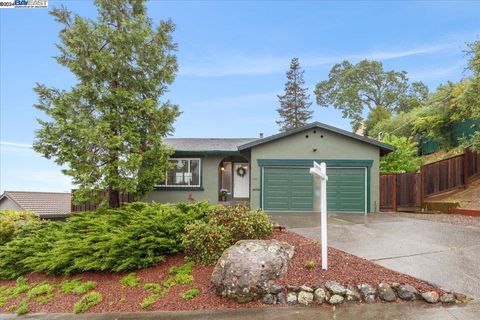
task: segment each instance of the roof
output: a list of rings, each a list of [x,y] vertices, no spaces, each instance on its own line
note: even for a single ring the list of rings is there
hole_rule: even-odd
[[[0,196],[0,200],[7,198],[11,200],[23,210],[35,213],[41,217],[52,217],[67,216],[71,210],[71,193],[39,192],[13,191],[6,191]]]
[[[267,137],[262,139],[258,139],[244,144],[238,147],[239,150],[243,150],[251,148],[266,143],[286,137],[294,134],[302,132],[306,130],[314,128],[318,128],[322,129],[351,138],[358,140],[362,142],[376,146],[380,149],[383,154],[395,151],[395,147],[360,135],[322,123],[318,122],[313,122],[313,123],[294,129]]]
[[[256,138],[168,138],[164,140],[166,146],[172,147],[175,151],[184,152],[207,152],[211,153],[232,152],[238,152],[238,147],[251,142],[257,140]]]

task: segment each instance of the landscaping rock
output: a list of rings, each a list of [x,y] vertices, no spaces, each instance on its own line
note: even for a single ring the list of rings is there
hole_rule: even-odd
[[[296,304],[298,300],[297,298],[297,294],[293,292],[289,292],[287,295],[286,300],[288,304]]]
[[[437,292],[431,291],[429,292],[425,292],[421,294],[422,297],[426,302],[431,303],[433,304],[438,302],[439,300],[439,296]]]
[[[263,296],[262,301],[265,304],[270,304],[268,305],[274,304],[276,303],[276,299],[275,295],[271,294],[267,294]]]
[[[346,291],[346,288],[338,283],[334,281],[327,281],[325,282],[325,286],[332,294],[343,295],[344,295]]]
[[[270,293],[275,294],[277,294],[283,291],[284,287],[280,285],[272,285],[270,288]]]
[[[279,294],[278,292],[277,299],[277,304],[285,304],[287,303],[286,294],[284,292],[280,292]]]
[[[313,292],[315,291],[311,288],[307,286],[303,285],[299,287],[300,291]]]
[[[465,303],[469,301],[470,299],[467,295],[460,293],[454,292],[455,298],[456,296],[456,301],[460,303]]]
[[[362,296],[363,300],[367,303],[374,303],[376,300],[376,289],[368,284],[361,284],[357,286]]]
[[[408,284],[403,284],[405,285],[401,285],[397,288],[397,292],[399,296],[402,300],[406,300],[408,301],[415,300],[419,295],[419,293],[417,289],[416,289],[412,286]]]
[[[380,298],[381,299],[387,302],[392,302],[396,301],[397,298],[395,293],[391,286],[389,284],[385,283],[380,283],[378,287],[378,294]]]
[[[361,299],[361,295],[357,288],[353,286],[348,286],[346,290],[345,295],[347,301],[360,301]]]
[[[298,286],[288,285],[287,288],[288,292],[298,292],[300,289],[300,287]]]
[[[313,301],[314,296],[312,292],[304,291],[300,291],[298,294],[298,303],[305,305],[308,305],[312,303]]]
[[[445,293],[440,297],[440,301],[443,303],[454,303],[456,300],[455,295],[452,293]]]
[[[327,300],[329,299],[329,295],[327,298],[327,294],[328,294],[324,289],[319,287],[314,292],[314,301],[315,299],[316,303],[321,304]]]
[[[333,305],[341,304],[344,300],[344,297],[340,295],[336,294],[335,294],[331,296],[329,300],[329,303]]]
[[[216,293],[218,295],[229,298],[240,303],[248,302],[259,298],[269,292],[273,280],[284,274],[287,270],[288,262],[292,257],[295,249],[289,244],[275,240],[242,240],[225,250],[215,266],[211,280]]]

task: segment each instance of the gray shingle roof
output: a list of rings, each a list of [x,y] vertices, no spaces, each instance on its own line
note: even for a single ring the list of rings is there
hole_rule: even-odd
[[[69,214],[71,210],[71,193],[39,192],[13,191],[5,191],[0,198],[0,200],[5,197],[9,198],[25,211],[29,211],[35,213],[41,217],[46,217],[65,216]]]
[[[177,151],[205,152],[206,151],[212,152],[213,151],[238,151],[238,146],[249,143],[258,139],[254,138],[168,138],[164,140],[164,141],[167,146],[171,147]]]

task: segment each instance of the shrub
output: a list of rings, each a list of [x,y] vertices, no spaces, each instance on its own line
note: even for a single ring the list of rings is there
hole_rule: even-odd
[[[95,281],[89,281],[83,282],[82,283],[80,279],[75,279],[71,280],[66,280],[61,283],[61,290],[63,294],[83,294],[95,288],[97,284]]]
[[[26,225],[20,229],[13,240],[0,247],[0,278],[13,278],[31,271],[41,272],[49,274],[68,274],[87,271],[124,271],[147,267],[164,260],[165,255],[176,253],[182,250],[182,236],[187,225],[197,220],[206,220],[206,213],[216,207],[204,202],[193,204],[149,204],[136,202],[126,205],[118,209],[99,209],[94,212],[86,212],[74,214],[64,222],[41,222]]]
[[[21,302],[19,307],[16,311],[16,315],[19,316],[23,315],[29,312],[29,300],[27,299],[23,299]]]
[[[140,280],[140,278],[133,272],[134,273],[130,273],[122,278],[121,278],[120,282],[123,287],[135,287],[139,284]]]
[[[218,225],[211,221],[207,223],[202,221],[198,221],[186,226],[185,233],[183,239],[183,244],[185,248],[185,253],[193,258],[200,263],[208,265],[217,261],[224,250],[230,246],[231,242],[231,235],[227,228],[222,225]]]
[[[12,240],[15,236],[19,229],[24,225],[29,223],[38,221],[38,219],[33,213],[27,212],[19,212],[11,210],[0,210],[0,246]]]
[[[74,306],[74,313],[80,313],[84,312],[88,310],[102,301],[102,295],[97,292],[93,291],[84,295]]]
[[[306,269],[315,269],[316,265],[315,261],[311,260],[307,260],[309,261],[306,261],[304,266],[305,266]]]
[[[246,206],[232,206],[228,207],[222,206],[217,206],[208,211],[208,222],[198,221],[186,227],[183,239],[183,244],[185,248],[185,252],[197,261],[203,264],[211,264],[217,261],[225,249],[240,240],[247,239],[261,239],[271,234],[272,230],[272,225],[268,216],[262,210],[251,210]]]
[[[48,283],[40,283],[35,286],[28,291],[27,296],[29,298],[33,298],[37,296],[46,294],[50,294],[53,292],[54,288],[54,286]]]
[[[240,240],[249,239],[258,239],[263,238],[271,234],[272,230],[272,225],[268,216],[262,210],[250,210],[248,206],[237,205],[239,206],[220,206],[209,212],[209,216],[212,222],[216,224],[223,225],[230,233],[232,242],[234,243]]]
[[[200,289],[194,288],[191,289],[186,291],[181,294],[181,298],[185,300],[189,300],[199,295],[200,291],[198,290]]]
[[[145,309],[149,307],[154,303],[155,303],[158,298],[158,294],[154,293],[144,299],[140,304],[141,308]]]

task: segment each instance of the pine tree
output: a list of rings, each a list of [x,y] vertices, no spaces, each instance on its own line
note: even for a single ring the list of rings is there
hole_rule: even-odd
[[[34,106],[48,115],[48,120],[38,119],[40,125],[33,148],[47,158],[67,167],[63,172],[71,177],[78,190],[75,195],[77,200],[86,200],[100,190],[109,190],[108,204],[112,207],[119,207],[119,192],[133,192],[140,196],[153,189],[155,183],[163,180],[172,150],[162,144],[162,139],[173,130],[173,122],[179,113],[178,107],[167,100],[159,101],[174,80],[178,68],[175,54],[176,46],[172,41],[174,25],[171,21],[161,21],[155,29],[146,11],[145,0],[95,0],[99,15],[96,20],[83,18],[62,7],[53,9],[51,13],[63,27],[59,34],[60,42],[57,46],[60,52],[56,59],[59,64],[68,68],[75,76],[77,83],[69,91],[38,84],[35,89],[39,102]]]
[[[298,58],[293,58],[290,65],[290,69],[287,73],[287,80],[284,91],[284,95],[278,95],[280,106],[277,110],[280,116],[280,120],[276,121],[277,124],[281,126],[281,131],[286,131],[300,127],[305,125],[312,117],[313,112],[310,108],[311,104],[309,101],[310,96],[307,92],[309,88],[302,88],[305,82],[303,77],[304,73],[300,66]]]

